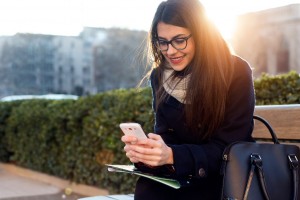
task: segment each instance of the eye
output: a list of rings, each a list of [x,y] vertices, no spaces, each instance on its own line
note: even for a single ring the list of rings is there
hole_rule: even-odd
[[[158,45],[163,46],[168,45],[168,42],[163,40],[158,40]]]
[[[180,45],[185,43],[185,39],[181,38],[176,38],[178,39],[174,39],[173,42],[174,43],[177,45]]]

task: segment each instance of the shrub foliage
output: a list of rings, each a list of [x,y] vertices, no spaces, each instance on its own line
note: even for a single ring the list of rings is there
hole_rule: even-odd
[[[0,161],[10,163],[80,183],[108,189],[112,193],[133,193],[136,176],[119,173],[109,173],[105,167],[106,163],[123,164],[130,164],[123,151],[124,144],[120,141],[122,134],[118,123],[125,122],[139,122],[147,132],[153,132],[154,117],[151,104],[152,98],[150,87],[140,89],[122,89],[110,91],[87,97],[82,97],[78,100],[25,100],[0,103]],[[260,78],[254,81],[257,105],[276,104],[289,104],[300,103],[300,75],[293,71],[287,74],[272,76],[265,74]]]

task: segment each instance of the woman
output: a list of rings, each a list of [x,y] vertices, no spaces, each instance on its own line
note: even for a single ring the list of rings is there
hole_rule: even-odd
[[[172,175],[176,177],[191,177],[191,184],[177,190],[153,181],[143,178],[139,178],[135,192],[135,199],[140,200],[196,199],[201,200],[209,200],[220,199],[222,179],[220,172],[223,150],[229,144],[236,141],[253,141],[251,135],[253,127],[253,115],[255,100],[251,69],[246,61],[232,54],[225,41],[217,30],[206,17],[204,9],[198,0],[169,0],[161,3],[157,9],[154,17],[149,35],[151,55],[153,59],[153,67],[150,78],[153,94],[153,108],[155,112],[155,120],[154,133],[148,133],[148,139],[141,140],[128,136],[123,136],[122,140],[125,144],[126,155],[132,162],[137,164],[142,163],[150,168],[155,168],[161,166],[172,166]]]

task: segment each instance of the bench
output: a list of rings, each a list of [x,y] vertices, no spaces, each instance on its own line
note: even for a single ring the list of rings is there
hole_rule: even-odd
[[[267,120],[272,127],[281,143],[291,143],[300,146],[300,104],[290,104],[288,105],[276,105],[256,106],[254,114],[262,117]],[[271,137],[266,127],[261,123],[255,120],[255,126],[253,136],[257,141],[267,142],[271,142]],[[115,195],[101,196],[82,198],[77,200],[134,200],[133,194],[128,194],[126,195]]]
[[[256,106],[254,114],[260,116],[267,120],[272,127],[276,134],[276,135],[281,143],[292,143],[300,147],[300,104],[292,104],[288,105],[278,105]],[[259,122],[255,121],[255,127],[253,133],[253,137],[258,141],[270,141],[270,135],[266,127]]]

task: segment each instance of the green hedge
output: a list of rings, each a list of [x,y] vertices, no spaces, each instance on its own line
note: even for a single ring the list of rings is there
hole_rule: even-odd
[[[292,71],[286,74],[271,76],[267,74],[263,74],[259,79],[254,80],[254,84],[256,96],[256,105],[265,105],[272,104],[270,105],[291,104],[300,103],[300,78],[298,72]]]
[[[150,88],[145,88],[138,91],[134,89],[126,90],[115,90],[88,97],[83,97],[78,100],[28,100],[5,103],[7,102],[0,103],[0,117],[1,121],[0,132],[0,158],[2,162],[9,162],[38,171],[53,175],[80,183],[86,184],[109,189],[111,193],[128,192],[133,192],[133,187],[137,177],[128,178],[129,175],[111,173],[107,173],[105,163],[120,163],[124,164],[129,163],[123,152],[123,145],[120,141],[122,133],[118,125],[122,122],[129,121],[141,123],[146,132],[151,132],[154,120],[151,108],[151,93]],[[120,184],[120,182],[125,182],[128,184]]]
[[[150,87],[141,89],[115,90],[87,97],[82,97],[77,100],[26,100],[0,103],[0,162],[7,162],[80,183],[86,184],[108,189],[112,193],[133,193],[136,176],[114,173],[108,173],[105,165],[106,163],[129,164],[128,159],[124,156],[123,144],[120,140],[122,133],[118,123],[131,121],[141,123],[146,132],[152,132],[154,119],[151,107],[152,100]],[[257,105],[272,104],[287,104],[300,103],[300,77],[295,71],[284,75],[270,76],[265,74],[254,82],[257,97],[256,101]]]

